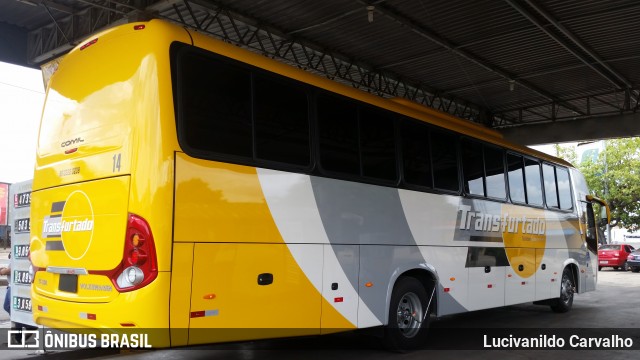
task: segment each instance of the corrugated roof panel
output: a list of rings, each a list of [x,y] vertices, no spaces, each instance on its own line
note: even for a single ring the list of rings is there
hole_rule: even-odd
[[[551,112],[550,101],[564,101],[568,107],[587,109],[586,95],[604,94],[588,101],[595,114],[605,112],[620,105],[616,98],[621,93],[611,81],[621,83],[603,69],[601,75],[568,49],[572,49],[594,66],[601,69],[590,56],[534,8],[539,8],[583,43],[636,89],[640,87],[640,4],[637,0],[542,0],[533,2],[515,1],[513,7],[509,1],[477,0],[395,0],[373,1],[375,8],[371,23],[366,7],[369,2],[336,0],[179,0],[140,0],[133,3],[143,7],[154,4],[162,16],[188,23],[194,23],[187,3],[197,19],[204,19],[206,11],[202,7],[209,7],[208,14],[218,16],[209,30],[220,37],[229,36],[230,41],[247,41],[246,37],[253,36],[255,27],[267,28],[280,38],[304,44],[320,52],[339,55],[342,59],[414,84],[421,84],[437,93],[449,94],[460,99],[460,103],[470,102],[491,112],[499,112],[508,109],[524,109],[521,118],[518,110],[505,115],[523,121],[544,121]],[[45,7],[36,0],[0,1],[0,21],[31,30],[56,27]],[[118,13],[133,10],[129,0],[92,0],[96,11],[85,11],[92,6],[87,0],[52,0],[48,9],[64,30],[70,27],[65,11],[83,15],[83,21],[111,6]],[[267,38],[266,33],[259,33],[249,46],[258,51],[274,52],[274,45]],[[571,110],[560,108],[557,116],[571,116]],[[303,49],[299,46],[292,50],[300,57],[304,57]],[[534,21],[539,21],[556,39],[538,27]],[[230,10],[236,21],[228,20],[226,10]],[[335,70],[330,62],[325,67],[329,73]],[[514,90],[510,90],[510,79],[515,80]],[[526,89],[527,83],[536,89]],[[520,5],[524,14],[517,9]]]

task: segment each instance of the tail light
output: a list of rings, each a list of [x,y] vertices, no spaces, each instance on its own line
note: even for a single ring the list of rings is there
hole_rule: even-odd
[[[139,289],[149,284],[157,277],[158,271],[157,260],[153,236],[149,225],[144,218],[134,214],[129,214],[125,239],[125,243],[122,262],[114,269],[107,272],[94,272],[101,273],[109,277],[116,288],[120,292],[127,292]]]
[[[635,255],[632,254],[628,255],[627,260],[634,260],[634,256]]]

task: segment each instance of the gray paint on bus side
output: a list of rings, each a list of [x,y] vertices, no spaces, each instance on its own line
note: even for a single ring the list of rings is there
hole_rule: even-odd
[[[381,323],[386,323],[387,313],[387,301],[392,290],[391,281],[398,276],[397,271],[406,271],[425,261],[418,249],[406,219],[399,195],[398,189],[311,176],[311,182],[319,213],[328,238],[332,245],[350,244],[357,245],[379,245],[377,246],[360,246],[359,274],[346,274],[354,289],[358,289],[361,299]],[[344,270],[349,268],[348,264],[342,264],[341,256],[337,258]],[[340,251],[338,246],[332,246],[334,252]],[[366,282],[371,282],[374,286],[364,287]]]

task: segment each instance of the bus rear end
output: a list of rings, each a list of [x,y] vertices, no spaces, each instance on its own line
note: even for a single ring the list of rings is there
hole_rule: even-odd
[[[32,292],[32,309],[36,323],[55,328],[95,328],[102,332],[117,332],[124,329],[165,329],[160,337],[155,336],[156,345],[168,346],[171,226],[172,176],[174,142],[161,140],[174,130],[161,121],[163,116],[172,116],[168,47],[173,31],[159,22],[124,25],[102,33],[82,44],[65,56],[50,81],[40,128],[32,194],[31,259],[35,270]]]

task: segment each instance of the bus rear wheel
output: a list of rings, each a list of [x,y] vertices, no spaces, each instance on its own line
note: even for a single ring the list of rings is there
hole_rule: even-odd
[[[565,313],[569,311],[572,307],[576,286],[573,273],[569,267],[566,267],[563,272],[560,293],[560,297],[555,300],[551,307],[552,310],[557,313]]]
[[[391,350],[407,350],[414,349],[424,344],[426,338],[430,312],[428,305],[429,298],[426,290],[421,282],[415,278],[411,277],[400,277],[396,283],[393,290],[390,303],[389,310],[388,324],[385,328],[384,337],[384,342],[386,347]]]

